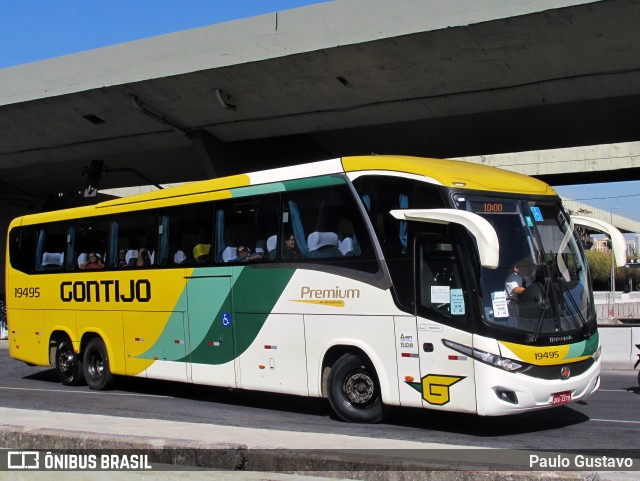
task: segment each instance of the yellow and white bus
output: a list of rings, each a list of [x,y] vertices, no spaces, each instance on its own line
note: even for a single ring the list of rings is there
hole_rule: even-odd
[[[204,181],[84,207],[25,216],[11,222],[7,248],[6,291],[11,357],[35,365],[55,367],[62,383],[70,385],[86,382],[92,390],[108,388],[115,374],[326,398],[337,415],[346,421],[375,422],[383,418],[386,406],[406,406],[491,415],[515,413],[584,399],[599,387],[600,347],[591,287],[584,254],[558,196],[547,184],[529,177],[465,162],[389,156],[343,158]],[[617,247],[619,232],[610,226],[583,218],[580,223],[611,230]]]

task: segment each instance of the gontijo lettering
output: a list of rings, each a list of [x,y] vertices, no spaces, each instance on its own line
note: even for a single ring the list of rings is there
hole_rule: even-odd
[[[117,280],[85,281],[65,281],[60,284],[60,297],[63,302],[135,302],[149,302],[151,299],[151,284],[149,280],[145,279],[134,280],[132,278],[128,283]]]

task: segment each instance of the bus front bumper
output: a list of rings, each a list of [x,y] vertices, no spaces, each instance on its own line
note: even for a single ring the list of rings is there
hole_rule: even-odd
[[[477,411],[479,415],[491,416],[511,414],[552,407],[585,399],[595,392],[600,386],[601,361],[597,360],[589,369],[582,373],[564,380],[560,379],[560,371],[563,366],[557,366],[558,372],[558,379],[543,379],[527,375],[523,373],[511,373],[489,365],[477,362],[475,367],[477,398]],[[571,370],[571,363],[566,366]]]

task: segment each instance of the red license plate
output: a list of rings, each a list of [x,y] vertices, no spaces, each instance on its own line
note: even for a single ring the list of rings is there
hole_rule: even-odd
[[[571,396],[571,391],[565,391],[567,392],[563,392],[555,393],[552,395],[551,404],[560,404],[570,402],[572,397]]]

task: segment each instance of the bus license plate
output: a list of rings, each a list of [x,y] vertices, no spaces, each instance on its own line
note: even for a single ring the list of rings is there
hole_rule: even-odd
[[[571,391],[565,391],[567,392],[563,392],[555,393],[552,395],[551,404],[559,404],[566,403],[571,401]]]

